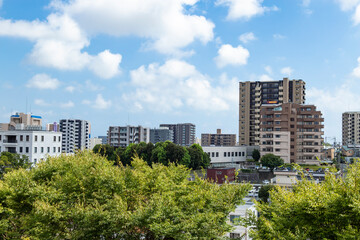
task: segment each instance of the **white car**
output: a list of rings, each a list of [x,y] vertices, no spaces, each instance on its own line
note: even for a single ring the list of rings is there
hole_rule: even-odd
[[[270,182],[268,180],[264,180],[263,183],[263,184],[268,185]]]

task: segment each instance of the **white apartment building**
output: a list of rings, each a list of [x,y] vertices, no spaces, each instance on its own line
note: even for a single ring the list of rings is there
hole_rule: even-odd
[[[62,152],[69,153],[73,153],[77,150],[82,150],[91,148],[90,147],[90,137],[91,129],[90,124],[89,122],[85,120],[73,119],[62,119],[59,124],[60,126],[60,131],[62,134]]]
[[[290,146],[291,140],[289,131],[276,131],[278,132],[271,131],[273,132],[261,132],[260,139],[260,150],[261,156],[265,155],[266,154],[271,153],[282,158],[284,161],[284,163],[290,163]]]
[[[5,152],[15,153],[28,156],[30,161],[33,163],[37,163],[39,160],[44,159],[48,156],[59,156],[61,153],[62,133],[58,132],[41,131],[25,130],[12,130],[10,131],[0,131],[0,152],[7,151]]]
[[[131,126],[127,125],[129,126],[110,126],[108,132],[107,140],[109,145],[113,146],[114,147],[125,147],[132,143],[136,144],[142,142],[149,143],[150,141],[150,130],[149,128],[145,128],[141,126]]]
[[[236,165],[238,165],[238,166],[243,163],[248,159],[252,159],[252,152],[254,148],[259,149],[259,147],[255,146],[206,146],[202,147],[204,152],[208,154],[211,160],[212,161],[210,163],[212,167],[232,167]]]

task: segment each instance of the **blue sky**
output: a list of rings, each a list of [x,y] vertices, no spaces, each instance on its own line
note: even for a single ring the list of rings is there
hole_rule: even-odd
[[[207,132],[215,132],[217,128],[222,128],[224,133],[238,133],[238,81],[278,79],[285,77],[304,80],[306,84],[307,103],[317,105],[325,116],[325,137],[341,139],[341,113],[345,111],[360,111],[360,60],[360,0],[214,0],[145,0],[46,0],[29,1],[21,0],[0,0],[0,68],[1,106],[0,122],[7,122],[11,113],[16,111],[27,112],[43,116],[44,123],[54,122],[62,118],[76,118],[89,120],[92,125],[92,136],[105,135],[109,125],[140,124],[147,127],[157,127],[161,123],[193,122],[197,127],[196,135]]]

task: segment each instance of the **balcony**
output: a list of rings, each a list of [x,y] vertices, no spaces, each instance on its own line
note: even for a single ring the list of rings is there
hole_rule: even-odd
[[[10,144],[16,144],[19,142],[16,140],[9,140],[5,139],[4,138],[3,143]]]

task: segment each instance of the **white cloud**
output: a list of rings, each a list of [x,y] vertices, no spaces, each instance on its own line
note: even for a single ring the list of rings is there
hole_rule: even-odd
[[[311,1],[312,0],[302,0],[302,4],[304,7],[308,7],[310,5]]]
[[[259,77],[259,81],[273,81],[273,77],[272,79],[269,75],[265,74],[263,74]]]
[[[285,67],[281,69],[281,74],[285,75],[287,77],[292,75],[293,71],[294,70],[290,67]]]
[[[20,21],[0,20],[0,36],[5,36],[25,38],[35,43],[31,53],[29,54],[28,59],[31,64],[63,70],[81,70],[87,67],[100,77],[110,78],[118,73],[113,70],[121,63],[118,59],[119,54],[112,54],[108,51],[104,51],[97,56],[93,56],[82,50],[83,48],[88,47],[90,43],[85,33],[81,30],[76,22],[67,15],[50,14],[44,22],[36,20],[31,22],[19,20]],[[111,69],[105,69],[94,67],[97,63],[99,66],[110,65]],[[103,58],[104,52],[107,54]],[[111,56],[116,56],[116,58],[111,58]],[[103,70],[108,70],[104,74]]]
[[[354,11],[354,13],[352,17],[354,24],[356,25],[360,23],[360,0],[336,0],[340,6],[341,10],[344,11]]]
[[[71,101],[67,101],[69,102],[61,103],[60,102],[60,107],[63,108],[71,108],[75,106],[75,104]]]
[[[286,37],[286,36],[279,34],[273,34],[273,38],[277,40],[281,39],[285,39]]]
[[[101,94],[98,94],[93,106],[93,108],[100,109],[106,109],[110,107],[112,103],[111,100],[106,101],[102,96]]]
[[[251,32],[247,32],[249,33],[245,33],[239,36],[239,40],[245,44],[249,42],[257,39],[253,33]]]
[[[58,88],[60,84],[60,81],[55,78],[51,78],[49,75],[45,74],[37,74],[31,78],[28,82],[26,86],[29,88],[48,89],[54,90]]]
[[[354,76],[358,78],[360,78],[360,56],[357,60],[358,62],[358,66],[357,67],[353,69],[352,74]]]
[[[227,17],[228,20],[232,20],[243,19],[247,20],[257,15],[262,15],[264,12],[269,11],[275,11],[279,9],[275,6],[271,7],[266,7],[262,5],[263,0],[217,0],[215,4],[220,5],[229,6],[229,11]]]
[[[66,91],[71,93],[75,91],[75,87],[73,86],[69,86],[65,88],[65,92]]]
[[[139,110],[148,109],[160,112],[177,111],[183,107],[201,110],[217,111],[228,110],[232,105],[236,106],[238,99],[238,79],[228,79],[226,75],[222,75],[217,86],[215,86],[211,79],[207,76],[200,73],[193,65],[181,60],[172,59],[167,61],[162,65],[155,63],[146,66],[142,66],[135,70],[131,71],[131,84],[135,90],[123,95],[123,99],[135,108]]]
[[[274,74],[273,73],[271,66],[265,66],[265,68],[264,68],[266,72],[270,75]]]
[[[70,16],[78,22],[82,29],[91,35],[102,34],[106,34],[114,36],[124,36],[133,35],[145,38],[149,40],[148,47],[155,49],[162,53],[178,53],[178,50],[188,45],[196,40],[206,43],[213,39],[213,32],[214,24],[208,20],[203,16],[192,15],[185,10],[185,6],[191,7],[196,5],[197,0],[145,0],[147,1],[139,0],[124,1],[114,0],[75,0],[67,3],[57,1],[53,1],[51,5],[56,9],[65,14]]]
[[[35,105],[42,106],[49,106],[51,105],[47,102],[46,102],[42,99],[35,99],[34,101]]]
[[[104,79],[108,79],[113,77],[120,73],[119,66],[123,57],[119,54],[113,54],[108,50],[102,51],[104,52],[99,53],[97,57],[94,57],[89,67],[95,74]]]
[[[228,44],[224,44],[226,45],[222,45],[218,51],[218,55],[215,59],[217,66],[221,68],[227,65],[234,65],[236,66],[243,65],[247,64],[247,61],[250,55],[249,51],[240,45],[235,48]]]

